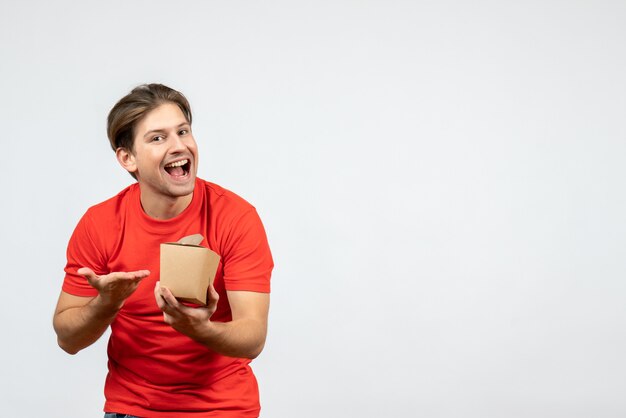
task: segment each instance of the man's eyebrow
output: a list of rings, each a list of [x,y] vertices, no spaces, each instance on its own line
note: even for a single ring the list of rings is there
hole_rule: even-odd
[[[151,134],[158,133],[162,133],[166,132],[166,131],[171,128],[156,128],[158,129],[153,129],[145,133],[143,137],[145,138],[147,136]],[[189,122],[186,121],[181,123],[175,127],[176,129],[180,128],[184,126],[188,126],[190,125]]]

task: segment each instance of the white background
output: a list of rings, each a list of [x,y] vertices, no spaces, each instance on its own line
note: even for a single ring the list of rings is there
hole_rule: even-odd
[[[619,1],[147,1],[5,1],[0,2],[1,256],[2,265],[0,415],[15,417],[100,417],[106,368],[105,339],[72,357],[56,346],[51,317],[62,282],[67,240],[80,216],[90,206],[111,196],[133,181],[117,164],[106,140],[105,120],[111,106],[138,83],[159,81],[182,91],[191,101],[201,157],[200,175],[240,194],[256,206],[266,226],[275,258],[270,329],[266,350],[253,364],[261,386],[263,417],[626,417],[626,187],[626,3]]]

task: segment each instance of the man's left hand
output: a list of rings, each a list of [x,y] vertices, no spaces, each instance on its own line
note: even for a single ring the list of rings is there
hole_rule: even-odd
[[[209,286],[207,306],[203,307],[189,307],[178,301],[168,288],[160,286],[160,282],[157,282],[154,290],[156,301],[158,306],[163,312],[164,322],[168,324],[181,333],[197,341],[203,341],[211,324],[210,319],[213,314],[216,310],[219,296],[212,285]]]

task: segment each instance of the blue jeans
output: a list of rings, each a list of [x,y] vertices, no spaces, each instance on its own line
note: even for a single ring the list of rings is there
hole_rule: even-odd
[[[104,418],[139,418],[134,416],[124,414],[114,413],[105,413]]]

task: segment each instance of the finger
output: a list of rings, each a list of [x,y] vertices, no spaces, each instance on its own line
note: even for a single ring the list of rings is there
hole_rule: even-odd
[[[133,278],[138,279],[142,279],[147,277],[150,275],[150,271],[148,270],[140,270],[138,271],[131,272],[128,274],[131,274]]]
[[[161,295],[160,284],[158,280],[155,285],[154,292],[156,302],[159,309],[164,310],[167,306],[166,302]]]
[[[186,316],[190,314],[190,312],[194,310],[194,308],[191,308],[180,302],[178,300],[168,288],[160,286],[159,291],[161,297],[165,302],[166,306],[162,310],[167,313],[173,316],[180,317],[181,315]]]
[[[169,290],[160,286],[160,282],[156,282],[154,290],[155,299],[159,308],[163,311],[165,312],[167,310],[171,312],[172,312],[172,308],[168,302],[165,298],[162,293],[164,289],[169,291]],[[174,300],[176,300],[175,297]]]
[[[173,295],[170,290],[165,287],[161,287],[159,283],[158,290],[155,286],[155,294],[157,299],[157,303],[159,307],[163,313],[163,318],[165,323],[172,325],[181,317],[181,312],[180,308],[185,307],[179,303]]]
[[[97,277],[94,271],[89,268],[85,267],[84,267],[77,269],[77,273],[86,277],[96,278]]]
[[[207,306],[212,306],[217,305],[217,304],[219,300],[219,295],[212,284],[210,284],[208,290],[208,297]]]
[[[147,270],[139,270],[141,271],[125,272],[114,272],[107,275],[107,278],[115,280],[129,280],[138,282],[145,278],[149,276],[150,272]]]
[[[217,302],[219,299],[219,294],[215,289],[213,285],[211,284],[209,287],[209,291],[211,298]]]
[[[95,287],[94,285],[98,277],[92,269],[86,267],[82,267],[77,270],[77,274],[81,275],[85,277],[91,286]]]
[[[180,304],[170,290],[166,287],[164,287],[160,286],[159,291],[161,298],[165,301],[168,306],[177,310],[180,306]]]
[[[146,270],[138,272],[114,272],[103,276],[99,276],[97,281],[98,285],[102,287],[107,286],[133,286],[135,287],[150,273]]]

